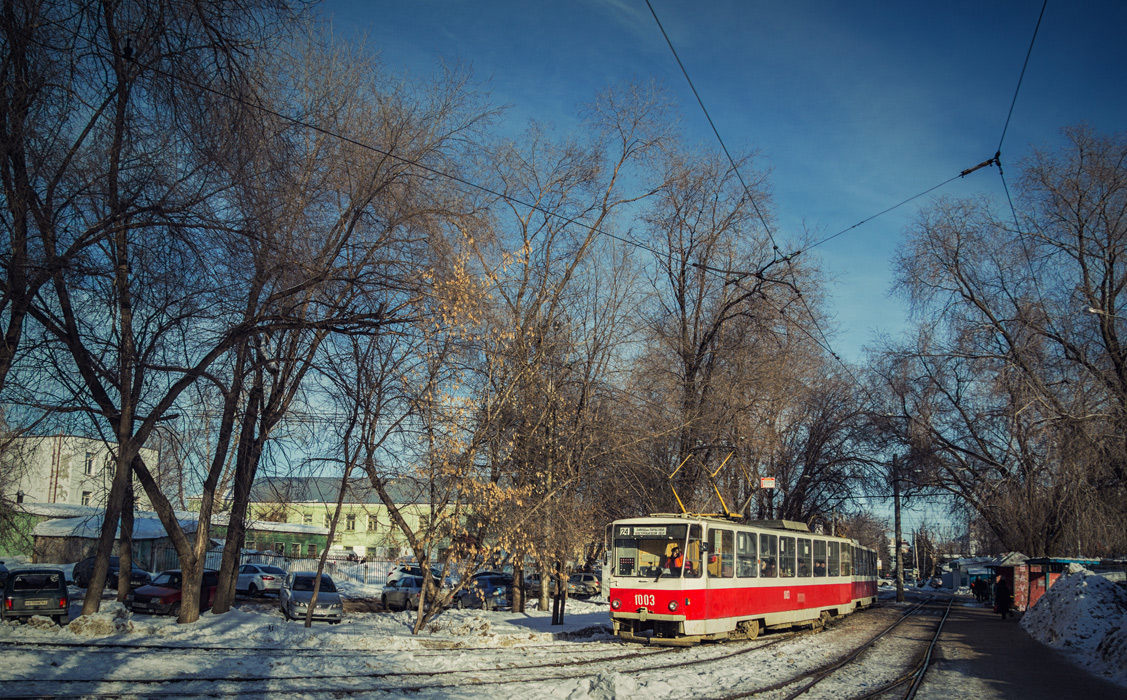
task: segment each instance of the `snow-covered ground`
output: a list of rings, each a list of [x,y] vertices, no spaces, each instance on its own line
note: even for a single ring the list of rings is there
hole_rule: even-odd
[[[1072,563],[1069,573],[1062,576],[1021,620],[1022,627],[1035,639],[1062,652],[1082,667],[1097,675],[1105,677],[1120,685],[1127,686],[1127,589]]]
[[[328,698],[324,688],[293,692],[297,679],[324,678],[363,679],[507,669],[556,660],[564,661],[561,678],[538,686],[516,684],[403,693],[412,697],[488,697],[492,700],[526,700],[531,696],[576,700],[609,700],[613,698],[690,697],[660,674],[643,678],[619,672],[603,661],[584,666],[582,660],[622,654],[625,646],[611,643],[606,601],[569,601],[564,626],[552,626],[550,613],[535,611],[524,613],[445,610],[418,635],[411,635],[414,612],[347,613],[343,625],[316,623],[308,630],[301,622],[285,621],[275,604],[240,599],[235,609],[225,615],[204,614],[196,624],[179,625],[171,618],[132,614],[107,596],[98,614],[74,618],[64,629],[41,617],[27,623],[0,623],[0,643],[125,645],[98,657],[114,659],[103,675],[109,683],[98,692],[123,692],[129,686],[118,683],[200,677],[212,680],[269,676],[286,687],[285,697]],[[1088,670],[1127,687],[1127,590],[1082,570],[1061,578],[1021,623],[1033,637],[1073,655]],[[845,624],[824,634],[796,639],[763,651],[763,662],[750,672],[748,664],[728,664],[728,670],[696,670],[693,681],[717,690],[749,682],[747,673],[756,673],[755,682],[780,678],[789,670],[833,655],[864,631],[848,617]],[[1,647],[6,662],[0,668],[0,698],[9,682],[91,678],[95,655],[76,649]],[[708,645],[685,651],[677,650],[678,658],[701,659],[732,652],[741,645]],[[382,587],[338,583],[345,598],[378,598]],[[72,616],[79,612],[82,590],[73,588]],[[395,693],[375,692],[371,697],[398,697]],[[627,644],[627,652],[651,649]],[[968,591],[961,592],[969,604],[975,604]],[[895,593],[882,588],[881,597]],[[204,658],[201,650],[216,650]]]

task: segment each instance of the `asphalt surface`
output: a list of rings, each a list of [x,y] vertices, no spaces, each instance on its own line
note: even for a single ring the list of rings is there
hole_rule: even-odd
[[[926,700],[950,700],[954,697],[964,700],[1125,700],[1127,689],[1104,680],[1075,665],[1065,656],[1031,638],[1020,625],[1021,612],[1003,620],[989,608],[979,607],[972,600],[969,607],[956,602],[947,621],[923,684],[917,697]]]

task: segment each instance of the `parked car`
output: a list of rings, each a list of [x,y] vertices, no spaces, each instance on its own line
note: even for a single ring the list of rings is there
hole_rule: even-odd
[[[419,565],[397,564],[389,572],[385,585],[389,584],[402,578],[409,576],[416,576],[421,577],[423,573],[422,569]]]
[[[511,586],[513,581],[513,574],[504,572],[491,570],[484,570],[473,574],[472,578],[476,579],[478,578],[487,577],[504,581],[506,586]]]
[[[541,574],[537,573],[533,573],[525,577],[524,588],[527,595],[538,596],[540,591]],[[549,576],[548,581],[549,595],[555,595],[557,584],[555,577]]]
[[[492,610],[509,606],[509,588],[512,582],[511,576],[506,578],[502,575],[490,576],[474,576],[467,586],[456,593],[451,602],[452,607],[459,609],[468,608],[481,608],[487,610]]]
[[[72,579],[75,585],[82,588],[87,588],[91,579],[95,561],[95,557],[91,556],[84,559],[74,565],[72,573]],[[138,567],[135,563],[131,563],[130,584],[131,589],[151,583],[153,577],[148,572]],[[120,561],[118,556],[110,556],[105,586],[113,589],[117,589],[120,567]]]
[[[286,574],[285,570],[275,566],[262,564],[245,564],[240,567],[236,585],[236,591],[245,592],[253,597],[268,593],[279,593]]]
[[[69,619],[69,597],[65,575],[62,570],[53,568],[29,568],[10,571],[0,593],[0,620],[26,618],[36,615],[51,617],[60,625],[65,625]]]
[[[424,573],[422,567],[416,564],[400,564],[394,566],[389,573],[385,585],[409,576],[423,577]],[[431,568],[432,579],[437,582],[441,580],[442,569],[438,568]],[[449,587],[452,585],[452,576],[447,576],[442,585]]]
[[[294,572],[286,575],[279,593],[279,606],[285,619],[304,619],[312,599],[316,580],[316,572]],[[341,623],[343,615],[343,602],[330,575],[322,574],[315,607],[313,611],[312,620],[325,620],[332,624]]]
[[[385,585],[381,600],[383,607],[388,610],[399,609],[417,608],[423,585],[423,576],[409,575],[393,581]]]
[[[587,598],[599,595],[601,591],[601,582],[597,575],[590,573],[574,573],[569,577],[568,584],[568,595],[577,598]]]
[[[126,605],[134,612],[152,614],[165,614],[178,617],[181,610],[183,575],[181,570],[168,570],[157,575],[150,584],[134,589],[126,599]],[[217,570],[204,570],[202,579],[199,608],[201,612],[211,607],[214,602],[219,580]]]

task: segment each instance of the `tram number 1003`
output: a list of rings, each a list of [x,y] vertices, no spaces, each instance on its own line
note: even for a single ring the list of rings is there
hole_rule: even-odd
[[[654,594],[635,594],[635,604],[639,606],[645,606],[652,607],[656,603]]]

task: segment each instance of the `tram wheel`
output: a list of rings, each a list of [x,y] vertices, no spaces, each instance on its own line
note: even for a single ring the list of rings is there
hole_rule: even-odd
[[[731,637],[735,639],[754,640],[759,636],[760,625],[758,620],[746,620],[738,623],[736,630]]]

